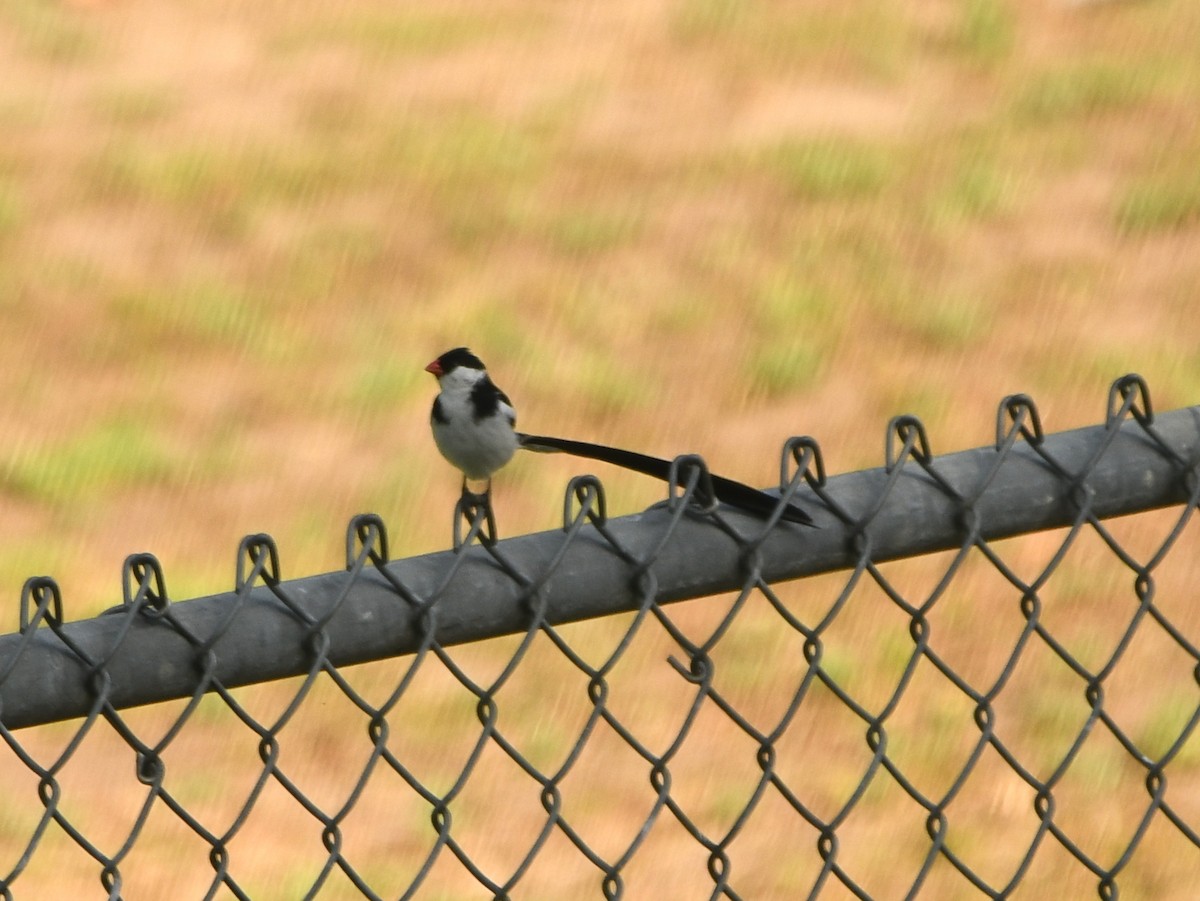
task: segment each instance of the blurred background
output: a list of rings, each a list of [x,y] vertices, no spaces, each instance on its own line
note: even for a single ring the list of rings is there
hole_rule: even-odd
[[[146,0],[6,0],[0,11],[0,595],[9,597],[6,631],[14,630],[24,578],[49,573],[62,583],[69,620],[118,602],[120,563],[132,551],[155,552],[176,600],[229,589],[240,536],[266,530],[278,540],[285,579],[341,567],[345,521],[366,510],[385,517],[396,557],[447,548],[459,477],[436,453],[426,423],[436,384],[422,367],[446,348],[469,344],[516,403],[523,430],[622,445],[662,456],[698,451],[718,473],[765,486],[777,478],[777,450],[788,435],[813,434],[832,474],[881,464],[886,421],[904,412],[923,418],[937,453],[990,443],[1001,396],[1031,393],[1050,432],[1100,422],[1110,381],[1140,371],[1159,409],[1200,403],[1200,52],[1200,5],[1192,0],[777,0],[650,0],[567,3],[533,0],[157,3]],[[664,495],[661,484],[590,464],[534,455],[505,469],[494,488],[502,535],[555,527],[569,476],[594,468],[608,485],[610,513],[635,512]]]
[[[365,509],[385,516],[401,555],[446,547],[457,477],[435,453],[426,422],[435,383],[421,368],[448,346],[471,345],[516,403],[525,430],[616,443],[667,456],[699,451],[717,471],[764,486],[775,478],[777,446],[790,434],[814,434],[835,472],[879,464],[887,418],[913,412],[927,421],[936,452],[987,443],[999,398],[1021,390],[1037,398],[1050,430],[1097,422],[1110,380],[1131,369],[1144,374],[1161,409],[1200,402],[1200,354],[1195,335],[1200,259],[1200,7],[1188,0],[1098,3],[1057,0],[538,2],[152,3],[9,0],[0,11],[0,318],[7,345],[0,368],[0,588],[14,599],[27,574],[54,574],[74,616],[113,602],[123,556],[145,549],[161,556],[175,597],[226,589],[242,534],[271,531],[292,577],[337,567],[344,521]],[[517,461],[496,485],[504,534],[554,526],[565,479],[589,464],[543,457]],[[619,513],[659,498],[661,485],[603,470]]]

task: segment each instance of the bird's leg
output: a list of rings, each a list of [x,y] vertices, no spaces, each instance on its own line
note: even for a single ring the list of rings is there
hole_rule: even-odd
[[[477,533],[481,543],[490,546],[497,540],[497,531],[493,508],[491,502],[491,483],[490,478],[485,484],[482,492],[474,492],[464,476],[460,498],[455,510],[454,545],[456,549],[462,546],[461,524],[466,521],[468,529],[468,537],[477,520],[482,514],[483,518]]]

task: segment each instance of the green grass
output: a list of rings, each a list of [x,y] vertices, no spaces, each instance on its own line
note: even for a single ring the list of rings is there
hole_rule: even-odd
[[[437,210],[437,221],[440,227],[439,237],[457,251],[466,255],[482,252],[506,235],[520,234],[526,223],[513,201],[515,192],[505,187],[489,193],[475,205],[465,196],[436,201],[432,204]]]
[[[1195,351],[1184,336],[1183,341],[1187,346],[1174,354],[1166,355],[1155,361],[1153,368],[1145,365],[1143,360],[1136,363],[1154,386],[1153,396],[1156,407],[1171,408],[1192,404],[1191,399],[1200,396],[1200,351]],[[1186,309],[1186,293],[1180,293],[1181,310]],[[1131,361],[1126,355],[1120,361],[1128,367]]]
[[[434,55],[464,48],[496,36],[498,31],[513,33],[527,33],[535,27],[535,17],[527,15],[506,17],[469,14],[453,11],[371,9],[348,11],[339,9],[335,12],[322,10],[307,21],[290,21],[275,34],[269,45],[270,52],[284,57],[337,47],[365,57],[391,58]]]
[[[1070,63],[1042,73],[1030,80],[1017,97],[1013,111],[1018,120],[1036,126],[1077,123],[1079,120],[1136,109],[1152,96],[1159,70],[1146,64],[1122,63],[1103,60],[1080,63]]]
[[[315,202],[361,177],[361,173],[344,169],[343,163],[354,163],[320,149],[298,154],[281,147],[243,145],[235,148],[215,147],[206,143],[167,147],[148,141],[127,141],[104,147],[82,173],[83,182],[94,187],[99,201],[151,202],[183,207],[233,205],[252,200],[284,202]]]
[[[266,297],[243,286],[222,280],[195,277],[179,284],[151,287],[117,294],[109,307],[114,318],[126,323],[131,335],[141,335],[149,342],[157,342],[178,348],[224,350],[239,348],[252,351],[259,358],[278,360],[286,359],[294,352],[303,354],[303,349],[292,344],[287,335],[287,319]]]
[[[636,367],[630,367],[602,352],[586,352],[586,364],[569,377],[569,387],[578,404],[595,416],[605,419],[618,417],[631,411],[651,407],[657,403],[656,398],[645,391],[645,374]]]
[[[885,145],[855,140],[813,139],[786,141],[765,152],[758,161],[763,171],[771,177],[788,198],[799,201],[827,202],[860,200],[878,195],[889,183],[895,172],[894,157]]]
[[[1003,0],[966,0],[958,6],[961,16],[951,42],[952,48],[972,63],[981,66],[994,66],[1003,61],[1011,52],[1016,40],[1016,24],[1011,5]]]
[[[0,241],[7,235],[18,233],[24,222],[24,209],[18,193],[19,189],[14,182],[0,178]]]
[[[358,367],[344,400],[347,407],[363,413],[378,413],[393,410],[398,402],[411,396],[422,387],[427,387],[425,375],[418,367],[410,366],[407,360],[393,357],[380,360],[363,361]]]
[[[754,6],[733,0],[685,0],[676,4],[671,20],[671,26],[678,40],[685,42],[720,37],[731,29],[735,29],[747,22],[755,12]]]
[[[68,545],[61,542],[48,542],[39,530],[11,537],[0,549],[0,596],[9,599],[18,599],[26,579],[35,576],[60,575],[65,571],[79,564],[80,548],[74,544]],[[74,598],[64,598],[64,604],[70,603],[70,620],[98,612],[105,607],[93,602],[92,609],[80,609]],[[0,464],[0,485],[5,485],[11,497],[18,495],[7,479],[14,454]],[[15,605],[0,625],[5,633],[16,630],[18,623]],[[111,606],[111,599],[119,588],[114,578],[114,569],[108,573],[109,579],[103,588],[110,591],[104,603]],[[69,516],[73,507],[67,510]]]
[[[810,280],[817,274],[805,271],[803,258],[793,265],[781,270],[764,281],[755,298],[754,308],[762,328],[768,332],[793,327],[802,322],[820,321],[828,325],[832,324],[837,313],[837,303],[827,290]]]
[[[988,222],[1010,215],[1017,209],[1020,180],[1019,174],[993,160],[972,155],[961,161],[948,183],[931,198],[929,206],[932,217],[947,220],[949,227],[960,227],[963,222]]]
[[[466,108],[456,110],[440,111],[430,119],[399,127],[388,139],[388,151],[395,153],[391,163],[407,174],[420,177],[423,184],[452,197],[469,193],[479,202],[487,199],[477,194],[481,189],[542,175],[549,160],[550,149],[533,130]]]
[[[440,114],[435,121],[394,126],[363,134],[344,134],[340,140],[298,145],[271,139],[225,144],[202,142],[163,143],[146,138],[126,138],[101,145],[82,165],[76,175],[82,197],[95,204],[154,204],[210,223],[217,235],[241,237],[264,209],[304,209],[342,199],[377,195],[381,189],[409,192],[420,205],[444,216],[457,207],[478,210],[503,201],[504,193],[496,187],[530,180],[543,172],[545,152],[521,127],[467,112]]]
[[[782,337],[754,348],[745,368],[753,392],[771,398],[775,398],[804,391],[818,383],[824,371],[824,357],[820,349],[812,345],[806,345],[801,337]]]
[[[643,231],[644,217],[635,212],[574,207],[566,210],[551,217],[540,230],[551,249],[568,257],[582,257],[617,249],[637,240]]]
[[[899,294],[879,312],[910,337],[931,349],[968,348],[975,344],[989,331],[994,321],[993,312],[989,306],[973,298],[946,296],[918,297],[911,292]]]
[[[301,145],[268,138],[232,144],[193,142],[165,144],[149,138],[127,138],[103,145],[84,164],[77,177],[84,197],[98,203],[153,203],[184,211],[240,211],[244,216],[267,206],[302,208],[379,189],[381,175],[385,186],[416,186],[446,203],[480,197],[487,186],[540,170],[541,152],[526,133],[485,116],[465,114],[440,120],[436,127],[400,125],[353,139],[353,134],[336,142]]]
[[[1193,167],[1174,176],[1152,175],[1136,179],[1121,192],[1114,214],[1116,226],[1121,233],[1132,235],[1148,235],[1189,230],[1200,224],[1200,171]]]
[[[91,101],[97,115],[107,124],[134,128],[162,124],[181,108],[183,102],[178,93],[168,88],[149,86],[134,83],[113,88],[102,88]]]
[[[900,6],[880,0],[830,5],[809,9],[787,4],[747,4],[724,0],[680,0],[671,9],[668,27],[672,39],[685,49],[718,48],[723,61],[733,73],[785,71],[849,71],[874,81],[892,82],[900,75],[903,65],[913,55],[916,27]]]
[[[286,242],[280,242],[275,257],[257,261],[247,278],[253,292],[271,299],[278,306],[290,306],[322,303],[334,296],[353,297],[356,304],[383,295],[394,298],[399,292],[385,281],[395,262],[389,255],[390,243],[382,228],[347,217],[344,221],[340,218],[336,220],[304,222],[303,227]],[[364,320],[363,328],[378,328]],[[414,283],[408,290],[417,290]]]
[[[1135,737],[1136,745],[1150,760],[1158,760],[1169,751],[1179,738],[1196,710],[1197,700],[1193,693],[1179,692],[1157,700],[1146,712],[1145,717]],[[1194,730],[1173,759],[1174,766],[1194,769],[1200,762],[1200,740]]]
[[[651,332],[671,334],[683,339],[691,335],[700,335],[719,318],[720,305],[716,303],[711,295],[696,288],[694,294],[672,295],[659,295],[657,304],[654,309],[649,311],[648,327]]]
[[[751,304],[757,323],[757,336],[743,365],[743,372],[754,394],[771,398],[794,394],[811,388],[823,377],[828,357],[826,347],[810,340],[809,323],[819,322],[826,328],[836,329],[838,325],[838,307],[836,295],[811,280],[801,261],[765,280]]]
[[[13,36],[19,52],[42,62],[66,66],[71,66],[93,61],[99,56],[102,43],[95,31],[87,27],[87,19],[75,14],[70,7],[31,0],[7,0],[0,8],[0,27]]]
[[[149,424],[135,417],[102,421],[62,442],[10,454],[3,465],[3,482],[11,492],[53,506],[71,506],[102,501],[117,492],[139,485],[166,483],[188,469],[190,460],[158,436]]]

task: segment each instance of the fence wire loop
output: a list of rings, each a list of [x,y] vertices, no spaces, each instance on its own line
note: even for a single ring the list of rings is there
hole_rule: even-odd
[[[684,454],[672,459],[667,482],[668,486],[668,509],[673,512],[678,510],[681,503],[697,514],[710,514],[717,509],[718,503],[709,470],[706,463],[701,456],[694,454]]]
[[[383,518],[359,513],[345,526],[345,569],[284,582],[271,536],[247,535],[238,547],[234,591],[186,601],[169,600],[162,566],[153,554],[131,554],[122,564],[121,604],[94,618],[66,624],[59,583],[39,576],[22,586],[18,631],[0,640],[0,784],[6,787],[0,827],[0,899],[59,897],[59,862],[71,859],[110,901],[161,894],[161,860],[170,862],[173,897],[204,897],[606,897],[1010,897],[1021,888],[1054,895],[1084,878],[1102,899],[1190,884],[1200,863],[1200,819],[1193,799],[1200,726],[1200,611],[1193,516],[1200,502],[1200,407],[1154,415],[1145,381],[1132,373],[1112,383],[1102,424],[1046,435],[1034,400],[1016,393],[998,404],[994,434],[979,448],[933,458],[924,424],[912,415],[890,421],[882,468],[827,477],[821,449],[810,436],[789,437],[780,450],[779,503],[822,504],[821,530],[794,530],[766,514],[756,530],[721,514],[704,459],[686,454],[672,462],[664,514],[610,517],[604,485],[592,474],[573,477],[562,495],[562,529],[499,540],[489,493],[458,498],[450,550],[393,560]],[[264,872],[253,850],[275,831],[283,862]],[[883,863],[862,837],[889,835]],[[1103,761],[1107,790],[1092,791],[1097,758]]]
[[[792,436],[784,443],[781,454],[779,487],[781,492],[785,492],[793,483],[798,471],[809,485],[815,488],[823,488],[826,483],[826,471],[822,452],[816,440],[810,436]]]
[[[46,576],[28,578],[23,587],[20,602],[20,620],[19,630],[22,634],[36,628],[39,623],[44,621],[53,628],[61,627],[64,621],[61,589],[53,578]]]
[[[138,781],[146,785],[156,785],[161,783],[165,774],[165,765],[162,759],[155,752],[138,752],[136,759],[136,772]]]
[[[1006,396],[1000,403],[997,414],[995,447],[998,451],[1014,438],[1014,432],[1022,437],[1031,445],[1039,446],[1043,443],[1044,435],[1039,411],[1033,399],[1023,393]]]
[[[923,465],[929,463],[932,458],[924,424],[915,416],[907,414],[895,417],[889,423],[886,434],[885,470],[890,474],[901,461],[911,456],[914,460]]]
[[[688,682],[695,685],[707,685],[713,676],[713,662],[704,649],[695,647],[684,648],[688,651],[689,660],[686,666],[673,655],[668,657],[668,662],[671,667]]]
[[[123,600],[124,607],[136,607],[144,616],[157,617],[164,615],[169,604],[164,577],[160,562],[154,555],[147,553],[140,553],[127,556],[122,568]]]
[[[277,586],[280,580],[278,551],[273,538],[263,532],[245,536],[240,542],[237,557],[235,584],[235,592],[240,593],[251,587],[260,579],[268,586]]]
[[[348,571],[356,568],[364,555],[376,567],[381,567],[389,561],[388,539],[386,527],[381,517],[373,513],[357,514],[349,521],[346,532],[346,548],[345,567]]]
[[[455,550],[459,550],[477,540],[485,547],[494,546],[498,540],[498,532],[489,489],[485,494],[479,495],[464,491],[454,508],[452,545]],[[465,523],[467,530],[464,535],[462,528]]]
[[[1143,427],[1152,426],[1154,419],[1149,390],[1144,378],[1135,373],[1130,373],[1116,380],[1111,387],[1108,398],[1106,424],[1111,424],[1122,419],[1127,415],[1131,415]]]
[[[602,483],[595,475],[581,475],[571,478],[564,494],[563,519],[562,531],[569,532],[581,515],[594,526],[603,527],[608,522],[606,498]]]

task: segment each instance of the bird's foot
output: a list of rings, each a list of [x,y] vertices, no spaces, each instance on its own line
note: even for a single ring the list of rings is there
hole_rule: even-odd
[[[493,508],[491,501],[491,484],[489,480],[481,493],[473,491],[468,482],[464,479],[460,498],[455,507],[454,522],[454,548],[458,549],[477,536],[482,545],[489,546],[495,544],[498,536]],[[467,526],[467,534],[463,537],[462,528],[464,521]]]

